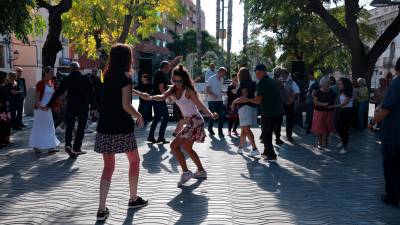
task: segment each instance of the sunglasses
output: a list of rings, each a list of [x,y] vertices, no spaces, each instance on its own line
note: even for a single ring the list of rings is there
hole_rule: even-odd
[[[183,83],[183,80],[173,80],[173,82],[179,84]]]

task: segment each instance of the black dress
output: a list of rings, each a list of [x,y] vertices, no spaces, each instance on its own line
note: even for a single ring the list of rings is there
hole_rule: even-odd
[[[95,143],[95,152],[104,154],[119,153],[124,153],[137,150],[136,139],[134,133],[134,128],[135,124],[133,119],[122,107],[122,89],[126,86],[132,84],[130,79],[123,73],[116,75],[111,75],[110,78],[106,78],[104,82],[104,89],[102,105],[100,108],[100,112]]]

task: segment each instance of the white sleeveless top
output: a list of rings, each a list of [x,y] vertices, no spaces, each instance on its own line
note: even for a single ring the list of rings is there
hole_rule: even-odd
[[[342,107],[343,108],[349,108],[353,107],[353,98],[351,98],[347,105]],[[341,104],[344,102],[347,97],[343,94],[341,94],[339,98]]]
[[[183,116],[186,117],[190,117],[194,115],[201,115],[195,104],[189,99],[186,96],[186,88],[183,92],[181,97],[179,98],[181,99],[176,98],[175,102],[179,107]]]

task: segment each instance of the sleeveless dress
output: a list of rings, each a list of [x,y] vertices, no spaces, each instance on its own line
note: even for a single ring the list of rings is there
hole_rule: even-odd
[[[175,100],[175,104],[176,103],[180,109],[186,121],[185,126],[180,133],[176,134],[178,138],[186,139],[190,139],[195,142],[203,143],[205,139],[206,135],[204,128],[205,126],[204,119],[195,105],[191,100],[186,97],[186,90],[184,90],[181,97]]]
[[[44,149],[50,149],[59,146],[60,142],[57,138],[55,134],[55,129],[53,121],[52,111],[50,109],[47,111],[43,111],[38,109],[34,109],[34,115],[33,126],[31,132],[29,140],[29,145],[31,148]],[[48,104],[54,92],[54,88],[46,85],[44,91],[41,101],[39,105],[44,107]]]

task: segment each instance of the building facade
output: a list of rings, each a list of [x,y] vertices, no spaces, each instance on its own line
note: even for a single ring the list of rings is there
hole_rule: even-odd
[[[397,60],[400,56],[400,35],[398,35],[391,43],[382,55],[381,55],[376,63],[374,72],[373,76],[371,80],[371,88],[377,88],[379,84],[379,79],[384,77],[388,72],[394,72],[393,69],[395,64]],[[392,6],[388,7],[375,8],[369,11],[371,15],[369,19],[369,24],[376,26],[378,36],[382,35],[385,30],[393,21],[397,16],[399,12],[399,8],[396,6]],[[371,47],[372,45],[375,43],[371,43]]]

